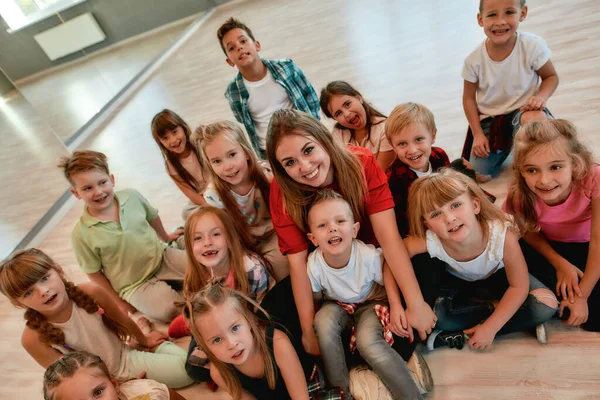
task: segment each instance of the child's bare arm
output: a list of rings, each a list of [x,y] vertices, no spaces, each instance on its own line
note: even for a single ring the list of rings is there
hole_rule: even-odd
[[[555,268],[557,275],[557,284],[555,289],[556,293],[564,299],[568,298],[571,303],[575,301],[575,296],[581,296],[582,294],[580,287],[579,280],[584,275],[582,271],[560,255],[553,249],[543,235],[538,232],[528,232],[523,235],[524,240],[546,259]]]
[[[383,279],[390,308],[390,323],[392,332],[401,337],[409,338],[410,343],[414,340],[413,332],[408,323],[402,303],[398,286],[390,269],[386,262],[383,263]]]
[[[425,239],[414,236],[408,236],[403,239],[404,244],[407,250],[410,259],[416,255],[427,252],[427,247]]]
[[[54,362],[62,357],[62,354],[58,351],[42,341],[39,333],[32,329],[26,327],[22,335],[21,342],[23,347],[39,365],[46,369]]]
[[[525,260],[519,246],[517,236],[509,230],[506,234],[503,258],[505,269],[509,286],[492,315],[483,323],[464,332],[471,336],[467,342],[475,348],[484,349],[491,344],[496,334],[516,312],[526,299],[528,294],[529,282],[529,277]]]
[[[536,71],[542,80],[538,93],[528,99],[525,105],[521,107],[521,111],[533,111],[537,110],[541,111],[546,108],[546,103],[558,87],[559,79],[551,60],[548,60],[540,69]]]
[[[164,226],[160,217],[161,216],[157,216],[154,220],[150,222],[150,226],[154,229],[160,239],[168,243],[172,242],[172,241],[177,239],[183,232],[183,230],[178,230],[170,234],[165,231]]]
[[[99,306],[103,309],[107,316],[122,326],[143,346],[151,349],[164,342],[167,337],[159,332],[154,331],[146,337],[136,323],[125,313],[121,309],[108,292],[102,287],[93,283],[83,283],[78,286],[82,291],[94,299]]]
[[[298,399],[307,400],[309,399],[306,379],[300,361],[296,352],[288,337],[282,331],[276,330],[274,332],[273,346],[275,361],[280,371],[291,399],[294,400]]]
[[[174,390],[169,388],[168,391],[169,391],[170,399],[171,400],[186,400],[185,398]]]
[[[377,158],[377,162],[384,172],[385,172],[394,159],[396,154],[393,150],[389,150],[391,151],[380,151],[377,155],[376,160]]]
[[[126,314],[129,313],[133,313],[137,311],[133,306],[126,301],[120,298],[112,286],[110,282],[102,272],[103,271],[99,271],[94,273],[88,273],[87,275],[91,282],[101,287],[110,295],[114,302],[118,304],[120,309]]]
[[[463,108],[473,136],[472,153],[476,156],[482,158],[487,158],[489,154],[489,142],[482,129],[476,100],[476,94],[478,86],[478,83],[474,83],[464,80],[463,97]]]
[[[202,194],[197,192],[192,188],[188,185],[177,180],[178,179],[172,179],[176,185],[184,194],[191,202],[197,205],[208,205]]]

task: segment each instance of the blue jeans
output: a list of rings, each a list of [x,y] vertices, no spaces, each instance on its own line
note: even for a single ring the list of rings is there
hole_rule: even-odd
[[[388,389],[394,399],[423,399],[414,383],[403,359],[385,340],[383,336],[383,327],[373,308],[376,302],[367,302],[359,305],[354,314],[350,315],[340,306],[334,302],[325,302],[315,316],[314,326],[325,368],[328,383],[334,387],[340,387],[349,395],[349,374],[342,334],[354,324],[356,331],[356,342],[359,353],[378,375],[382,382]]]
[[[509,156],[512,151],[512,148],[502,150],[490,151],[490,152],[487,158],[482,158],[472,155],[470,161],[475,171],[482,175],[489,175],[492,177],[497,177],[506,161],[510,162]],[[513,137],[519,129],[521,125],[521,117],[523,113],[522,111],[517,111],[514,116],[512,121],[513,131]],[[489,140],[489,132],[492,121],[492,118],[486,118],[480,121],[483,132]],[[553,118],[549,110],[547,108],[543,110],[550,118]]]
[[[485,280],[473,282],[467,282],[448,273],[444,280],[445,289],[434,308],[437,319],[436,328],[445,331],[461,331],[472,327],[486,320],[494,311],[494,307],[490,301],[473,301],[472,297],[479,300],[500,300],[509,286],[504,267]],[[549,306],[537,300],[535,296],[529,294],[524,303],[497,334],[505,334],[526,331],[550,319],[556,313],[556,309]],[[548,288],[534,277],[529,274],[529,292],[539,288]]]

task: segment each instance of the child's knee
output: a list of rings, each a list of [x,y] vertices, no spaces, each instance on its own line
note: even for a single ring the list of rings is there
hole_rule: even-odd
[[[548,118],[547,114],[543,111],[525,111],[521,116],[520,124],[521,126],[527,123],[536,121],[539,122],[547,120]]]
[[[558,300],[552,291],[546,288],[537,288],[528,293],[533,296],[537,301],[546,305],[554,309],[557,309],[559,305],[559,301]]]

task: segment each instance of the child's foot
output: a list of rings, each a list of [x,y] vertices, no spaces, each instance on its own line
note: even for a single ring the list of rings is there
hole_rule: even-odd
[[[136,322],[136,323],[144,335],[146,335],[151,332],[152,332],[153,329],[151,321],[147,319],[148,318],[141,316]]]
[[[429,368],[427,363],[420,352],[416,348],[411,357],[407,363],[407,367],[413,379],[421,394],[425,394],[430,393],[433,389],[434,384],[430,369]]]
[[[462,332],[445,332],[441,330],[434,330],[431,334],[427,340],[427,348],[431,351],[438,347],[442,347],[443,346],[451,348],[455,348],[460,350],[464,347],[466,340],[465,334]]]
[[[383,384],[375,372],[363,366],[358,366],[351,369],[349,373],[350,393],[352,397],[351,398],[355,400],[364,400],[371,399],[392,400],[391,394]]]
[[[546,329],[545,324],[541,324],[536,326],[535,331],[536,337],[539,343],[544,344],[548,343],[547,333]]]
[[[484,175],[477,173],[476,176],[476,181],[479,183],[484,183],[489,181],[492,179],[491,175]]]

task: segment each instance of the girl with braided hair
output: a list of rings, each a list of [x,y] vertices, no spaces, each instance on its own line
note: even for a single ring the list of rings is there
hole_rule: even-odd
[[[118,379],[129,379],[146,372],[148,378],[161,382],[172,388],[180,388],[192,382],[185,372],[186,351],[165,340],[167,336],[155,331],[145,334],[118,306],[103,288],[92,283],[84,283],[78,286],[66,280],[63,269],[39,249],[18,250],[0,264],[0,291],[17,307],[26,309],[25,314],[26,326],[22,335],[22,346],[45,369],[66,353],[76,350],[83,350],[99,356],[105,361],[111,374]],[[128,347],[124,341],[129,337],[135,338],[143,349],[135,350]]]

